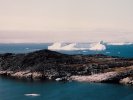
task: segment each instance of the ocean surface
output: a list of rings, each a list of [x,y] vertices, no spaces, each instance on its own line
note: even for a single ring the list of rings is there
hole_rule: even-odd
[[[16,80],[0,77],[0,100],[132,100],[133,98],[133,86],[127,86],[116,84],[92,83],[81,82],[65,82],[45,81],[41,82],[24,81]],[[85,54],[83,55],[90,54],[101,54],[101,53],[106,55],[123,57],[128,58],[133,58],[133,44],[129,44],[131,45],[106,45],[106,50],[97,51],[93,50],[58,50],[58,52],[69,54]],[[13,53],[23,53],[32,52],[38,50],[45,49],[49,48],[47,47],[53,44],[50,43],[46,43],[48,44],[0,44],[0,53],[8,53],[6,52]]]

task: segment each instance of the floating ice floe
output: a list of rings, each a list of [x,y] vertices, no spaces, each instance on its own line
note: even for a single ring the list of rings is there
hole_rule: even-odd
[[[57,78],[54,80],[59,81],[63,80],[61,79],[63,78]]]
[[[97,42],[99,43],[85,43],[87,44],[79,43],[72,43],[68,44],[62,43],[54,43],[50,46],[48,46],[48,49],[51,50],[64,50],[68,51],[77,50],[94,50],[99,51],[106,50],[106,46],[101,42]]]
[[[131,42],[120,42],[114,43],[116,42],[112,43],[114,42],[110,43],[107,43],[107,45],[132,45],[133,43]]]
[[[86,52],[88,51],[81,51],[85,53]]]
[[[117,53],[120,54],[120,52]]]
[[[29,50],[29,48],[24,48],[27,50]]]
[[[110,52],[106,52],[106,54],[110,54]]]
[[[32,96],[37,97],[35,96],[40,96],[40,94],[37,94],[33,93],[31,94],[23,94],[26,96]]]

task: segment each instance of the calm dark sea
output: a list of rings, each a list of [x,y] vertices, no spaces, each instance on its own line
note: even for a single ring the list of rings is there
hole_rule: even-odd
[[[88,83],[68,82],[65,83],[61,82],[28,82],[15,80],[7,79],[0,78],[0,100],[132,100],[133,96],[133,87],[127,86],[117,85],[111,84],[91,83],[92,84]],[[25,96],[25,94],[38,94],[41,96]]]
[[[67,83],[61,82],[54,82],[50,81],[44,82],[31,82],[21,81],[10,79],[0,77],[0,100],[132,100],[133,98],[133,86],[125,86],[116,84],[90,83],[70,82],[65,82]],[[68,54],[96,54],[100,53],[108,55],[124,57],[131,58],[133,58],[133,45],[125,45],[121,46],[107,46],[107,49],[104,51],[58,51],[60,52]],[[0,53],[5,53],[9,52],[14,53],[20,53],[31,52],[37,50],[43,49],[47,49],[47,46],[51,44],[0,44]],[[27,94],[32,94],[33,96],[30,95],[30,96]]]
[[[122,57],[133,58],[133,44],[131,45],[118,45],[120,46],[114,45],[106,45],[106,50],[102,51],[93,51],[85,50],[69,51],[57,51],[59,52],[69,54],[86,54],[84,55],[89,54],[102,54],[114,56],[118,56]],[[41,43],[39,44],[0,44],[0,53],[5,53],[9,52],[12,53],[23,53],[30,52],[43,49],[47,49],[50,44],[51,46],[51,43]]]

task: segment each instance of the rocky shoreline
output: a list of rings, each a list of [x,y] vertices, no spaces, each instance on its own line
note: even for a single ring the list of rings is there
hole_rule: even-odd
[[[130,66],[128,67],[121,71],[117,71],[115,70],[111,72],[108,72],[91,75],[85,76],[71,76],[71,80],[73,80],[81,82],[96,82],[107,83],[111,82],[109,83],[114,83],[127,84],[128,86],[128,84],[132,85],[133,83],[133,77],[132,79],[133,71],[133,66]],[[120,68],[119,70],[123,69],[124,68]],[[128,68],[128,70],[126,69]]]
[[[71,80],[83,82],[111,82],[115,83],[128,84],[132,85],[133,83],[133,59],[130,59],[115,57],[108,56],[100,54],[92,55],[68,55],[59,53],[54,51],[46,50],[39,50],[41,51],[30,52],[32,53],[20,54],[11,54],[13,53],[0,54],[0,75],[19,79],[38,80],[50,80],[63,81],[67,81]]]

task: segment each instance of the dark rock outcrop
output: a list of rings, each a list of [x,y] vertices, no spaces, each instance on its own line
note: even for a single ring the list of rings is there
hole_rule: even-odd
[[[100,54],[92,55],[68,55],[59,53],[54,51],[44,50],[39,50],[41,51],[37,51],[25,54],[11,54],[13,53],[0,54],[0,75],[6,76],[10,76],[16,78],[32,79],[34,80],[43,79],[61,80],[67,80],[72,76],[76,76],[74,75],[81,76],[86,75],[84,76],[96,74],[109,72],[116,71],[116,69],[119,70],[119,68],[125,68],[130,66],[133,65],[133,59],[128,59],[116,57],[113,57]],[[125,75],[121,77],[124,78],[128,76],[128,75],[125,74]],[[130,77],[132,74],[131,72]],[[121,80],[121,78],[118,79]]]

